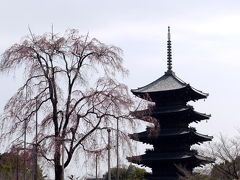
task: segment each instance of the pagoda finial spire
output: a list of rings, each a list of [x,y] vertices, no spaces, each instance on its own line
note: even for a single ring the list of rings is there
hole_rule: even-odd
[[[167,60],[168,72],[171,72],[172,70],[172,59],[171,44],[171,39],[170,30],[170,26],[168,26],[168,34],[167,49]]]

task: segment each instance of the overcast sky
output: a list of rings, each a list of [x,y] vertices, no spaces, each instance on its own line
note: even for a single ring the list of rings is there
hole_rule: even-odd
[[[213,115],[207,124],[205,121],[195,125],[200,133],[217,136],[220,132],[229,136],[233,136],[237,134],[237,130],[240,126],[239,122],[240,120],[238,113],[240,109],[240,17],[240,1],[234,0],[164,0],[90,0],[4,0],[0,0],[0,53],[3,54],[4,50],[14,43],[20,41],[22,37],[28,34],[28,25],[34,34],[40,34],[51,31],[52,23],[55,31],[61,33],[70,28],[78,29],[83,34],[89,33],[91,37],[95,37],[106,44],[112,44],[118,46],[124,50],[124,64],[130,71],[129,77],[124,82],[132,89],[148,84],[162,75],[166,70],[166,54],[167,26],[171,26],[171,32],[173,48],[173,69],[178,77],[189,83],[194,87],[210,94],[206,101],[202,100],[198,102],[192,103],[197,111]],[[14,79],[0,73],[0,112],[2,112],[3,107],[6,102],[14,93],[19,85],[21,74],[15,74]]]

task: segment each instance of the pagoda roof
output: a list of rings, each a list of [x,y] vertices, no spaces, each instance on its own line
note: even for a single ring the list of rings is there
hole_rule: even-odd
[[[194,113],[195,114],[201,115],[202,116],[206,116],[204,117],[208,118],[211,116],[204,113],[202,113],[195,111],[194,110],[193,106],[187,105],[188,106],[184,105],[178,105],[176,106],[169,106],[161,107],[161,108],[159,107],[153,108],[152,113],[157,114],[172,113],[174,113],[186,111],[190,111]],[[146,111],[148,111],[147,109]]]
[[[134,163],[138,163],[138,164],[142,163],[146,161],[150,162],[151,161],[171,161],[169,160],[175,161],[190,160],[190,161],[194,160],[200,162],[202,164],[214,162],[214,159],[213,159],[199,155],[194,151],[188,152],[180,152],[162,153],[151,151],[146,152],[148,153],[138,156],[128,157],[127,159],[132,162]]]
[[[166,73],[162,76],[156,80],[145,86],[141,87],[137,89],[132,89],[132,92],[135,93],[148,93],[153,92],[166,91],[179,89],[183,88],[187,86],[187,83],[186,83],[176,76],[175,73],[171,72],[173,73]]]
[[[203,96],[200,98],[206,98],[208,95],[208,93],[205,93],[190,86],[191,85],[187,83],[182,80],[176,76],[174,72],[170,70],[170,71],[168,70],[165,74],[156,80],[147,85],[136,89],[132,89],[131,92],[136,95],[147,94],[151,93],[164,92],[177,90],[186,88],[187,86],[192,91],[200,96]]]
[[[194,121],[196,121],[196,122],[200,120],[208,119],[212,116],[207,114],[194,111],[193,107],[189,105],[176,105],[178,106],[160,107],[155,107],[151,109],[147,109],[133,112],[131,113],[136,116],[135,117],[139,118],[143,118],[145,116],[160,115],[178,113],[185,112],[189,112]]]
[[[195,128],[182,128],[180,129],[170,129],[160,130],[159,134],[157,135],[159,136],[163,136],[161,137],[168,136],[175,136],[182,135],[186,134],[193,133],[199,136],[206,138],[212,138],[212,136],[202,135],[204,134],[197,133]],[[141,137],[147,137],[152,136],[151,133],[152,132],[147,131],[143,131],[143,132],[131,134],[131,135]],[[153,135],[154,137],[154,132]],[[148,128],[149,130],[149,127]]]
[[[204,135],[199,133],[197,133],[195,128],[188,128],[174,129],[170,129],[162,130],[159,132],[154,132],[154,129],[151,133],[150,127],[148,127],[146,131],[138,133],[130,134],[129,135],[131,139],[139,141],[143,141],[145,139],[147,142],[147,139],[165,138],[172,138],[172,137],[176,138],[182,136],[186,137],[187,136],[191,136],[199,141],[199,142],[208,141],[212,140],[213,136]]]

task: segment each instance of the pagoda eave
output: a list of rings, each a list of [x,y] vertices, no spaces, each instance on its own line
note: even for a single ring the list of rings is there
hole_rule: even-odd
[[[140,91],[137,89],[132,89],[131,92],[135,95],[143,99],[150,101],[156,101],[154,100],[158,99],[158,101],[163,101],[164,103],[164,100],[167,96],[169,100],[169,98],[173,93],[174,92],[176,96],[175,97],[174,95],[175,99],[187,101],[193,100],[194,101],[199,99],[203,99],[207,98],[208,94],[200,91],[192,87],[188,84],[178,89],[174,89],[161,91]]]
[[[186,105],[188,106],[177,106],[169,108],[148,109],[144,110],[137,111],[130,113],[135,117],[140,119],[148,116],[151,116],[162,119],[160,120],[161,122],[163,118],[161,117],[166,116],[169,114],[172,116],[174,116],[175,114],[177,117],[179,113],[184,113],[187,118],[185,118],[186,121],[193,122],[197,122],[202,120],[206,120],[210,118],[212,116],[207,114],[194,111],[194,110],[192,106]]]
[[[160,165],[158,166],[164,165],[167,161],[168,163],[172,162],[178,164],[185,164],[187,161],[187,164],[193,164],[190,166],[195,167],[201,165],[203,165],[214,162],[214,159],[207,157],[201,156],[196,154],[182,153],[177,154],[179,153],[172,154],[174,153],[169,154],[163,153],[159,153],[159,155],[152,156],[148,154],[141,155],[139,156],[127,157],[127,160],[130,162],[135,163],[141,165],[146,165],[151,167],[152,164],[157,163]]]
[[[162,132],[150,132],[146,131],[138,133],[130,134],[129,135],[130,138],[137,141],[142,142],[149,144],[154,144],[155,140],[159,139],[158,138],[165,142],[171,142],[173,139],[180,142],[180,138],[181,139],[185,141],[190,143],[188,144],[195,144],[204,142],[209,141],[210,141],[214,138],[212,136],[202,135],[204,134],[197,133],[195,129],[189,128],[187,129],[180,129],[176,131]]]

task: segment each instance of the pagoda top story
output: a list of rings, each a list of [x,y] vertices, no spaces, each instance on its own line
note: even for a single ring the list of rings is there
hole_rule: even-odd
[[[182,92],[185,92],[185,94],[188,94],[188,99],[186,99],[186,102],[190,100],[195,100],[207,98],[208,94],[196,89],[176,76],[175,72],[172,71],[172,61],[171,46],[170,31],[170,27],[168,27],[168,32],[167,51],[167,62],[168,68],[164,75],[149,84],[142,87],[136,89],[132,89],[131,92],[135,95],[141,98],[143,98],[149,100],[149,97],[146,97],[146,94],[152,98],[150,100],[154,101],[153,100],[152,96],[153,97],[157,94],[161,96],[161,94],[167,94],[171,91]],[[183,95],[184,94],[180,93],[179,95]]]

